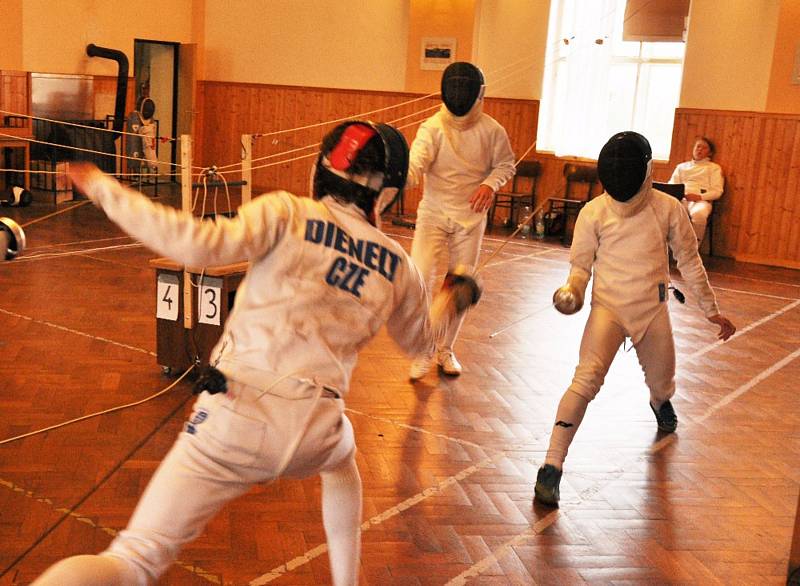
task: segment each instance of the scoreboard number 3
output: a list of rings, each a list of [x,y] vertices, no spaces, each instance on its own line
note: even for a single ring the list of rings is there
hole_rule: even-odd
[[[198,322],[213,325],[221,325],[222,295],[222,279],[205,277],[202,281],[199,291],[198,306]]]

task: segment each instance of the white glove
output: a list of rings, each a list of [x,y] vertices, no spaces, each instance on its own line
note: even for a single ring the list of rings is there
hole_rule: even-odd
[[[583,306],[584,299],[583,292],[569,282],[554,292],[553,299],[553,303],[556,309],[561,313],[567,315],[571,315],[579,311]]]

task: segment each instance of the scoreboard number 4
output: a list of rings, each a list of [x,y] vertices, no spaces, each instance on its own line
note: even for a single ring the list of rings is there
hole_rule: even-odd
[[[180,297],[179,294],[179,280],[177,275],[165,273],[160,273],[157,278],[157,318],[176,322],[178,318]]]

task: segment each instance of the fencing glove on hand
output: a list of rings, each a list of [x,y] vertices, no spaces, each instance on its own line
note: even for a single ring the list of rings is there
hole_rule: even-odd
[[[581,280],[572,275],[568,279],[566,284],[556,290],[553,296],[553,303],[556,309],[561,313],[567,315],[571,315],[578,312],[583,307],[585,288],[585,283],[581,283]]]
[[[431,325],[437,340],[441,339],[449,326],[470,307],[478,303],[482,294],[482,289],[470,270],[460,265],[446,275],[440,291],[436,293],[431,303],[430,315],[431,319]]]

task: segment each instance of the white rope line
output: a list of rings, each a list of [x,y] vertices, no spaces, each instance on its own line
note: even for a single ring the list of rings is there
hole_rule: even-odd
[[[31,138],[21,137],[14,135],[0,132],[0,136],[12,138],[16,140],[20,140],[35,144],[50,146],[62,149],[66,149],[81,152],[89,153],[103,156],[136,161],[141,162],[147,161],[141,158],[133,157],[116,153],[111,153],[99,151],[55,143]],[[177,167],[182,167],[177,163],[171,163],[160,161],[157,163]],[[18,170],[22,172],[29,172],[26,170]]]
[[[183,380],[195,366],[193,363],[190,367],[181,374],[179,378],[165,388],[150,396],[140,400],[82,416],[71,420],[9,438],[0,441],[0,446],[5,444],[67,426],[75,423],[118,411],[137,406],[154,399],[164,394],[170,390]]]
[[[0,109],[0,113],[33,120],[38,120],[61,125],[69,126],[86,129],[94,131],[101,131],[121,135],[132,136],[141,138],[144,135],[125,131],[119,131],[112,129],[91,126],[77,123],[40,117],[26,114],[18,113]],[[164,137],[154,137],[161,142],[173,142],[177,140],[175,137],[162,136]]]
[[[303,130],[329,124],[335,122],[340,122],[354,119],[369,114],[391,109],[440,95],[440,92],[436,92],[404,103],[368,112],[352,115],[347,117],[288,130],[284,131],[276,131],[275,134],[297,130]],[[252,159],[253,163],[259,161],[277,157],[311,148],[317,148],[320,144],[317,142],[303,146]],[[514,80],[502,82],[519,74],[522,68],[486,84],[487,90],[490,86],[494,90],[502,89],[510,85]],[[441,107],[440,102],[403,116],[386,121],[386,123],[394,125],[398,122]],[[229,169],[241,166],[241,161],[217,167],[221,169]],[[262,137],[269,136],[269,134],[253,134],[252,137]],[[529,60],[532,58],[525,58],[515,63]],[[505,69],[512,65],[508,65],[498,69]],[[290,162],[298,159],[291,159],[285,162]],[[252,168],[264,168],[260,166]]]
[[[26,247],[26,251],[29,253],[33,251],[48,250],[54,248],[77,245],[108,241],[117,240],[130,239],[130,236],[120,236],[116,237],[113,237],[94,239],[75,241],[63,243],[59,243],[34,247]]]
[[[254,138],[259,138],[314,128],[394,109],[437,96],[440,92],[435,92],[405,102],[341,118],[305,126],[265,133],[253,134]],[[66,145],[62,145],[41,140],[0,133],[1,136],[24,140],[31,143],[38,144],[116,158],[136,161],[142,163],[143,159],[115,153],[109,153]],[[13,115],[94,130],[113,132],[141,137],[141,135],[99,128],[27,115],[12,113],[4,110],[0,110]],[[253,162],[284,156],[291,153],[319,146],[315,143],[254,159]],[[143,173],[130,172],[114,174],[119,177],[142,177],[175,176],[179,173]],[[440,107],[439,103],[389,121],[388,124],[395,124],[400,121]],[[520,73],[515,70],[487,84],[487,88],[499,89],[497,85],[504,87],[503,81]],[[0,171],[45,174],[58,174],[58,171],[34,171],[22,169],[0,169]],[[317,154],[313,153],[273,163],[278,165],[304,159]],[[233,170],[241,167],[242,163],[239,161],[218,167],[218,169]],[[158,161],[162,164],[177,168],[182,166],[178,163]],[[269,164],[260,166],[252,167],[252,171],[274,165]],[[422,121],[423,120],[399,127],[404,128]],[[514,64],[511,64],[499,69],[506,69]],[[201,167],[192,166],[193,169],[205,169]],[[520,62],[527,61],[523,58]]]
[[[287,159],[273,162],[255,166],[252,167],[251,170],[255,170],[280,165],[318,156],[318,152],[314,152]],[[399,126],[396,128],[401,129],[415,125],[424,122],[425,118],[404,125]]]
[[[397,108],[439,95],[438,91],[408,101],[377,109],[360,113],[350,115],[340,118],[294,128],[274,131],[270,132],[253,134],[254,137],[261,138],[324,126],[335,123],[342,122],[361,117]]]
[[[72,251],[53,253],[46,253],[27,255],[15,259],[13,265],[17,265],[29,262],[72,256],[77,256],[91,253],[139,248],[143,248],[143,244],[136,242],[135,243],[116,245],[115,246],[101,247]],[[13,263],[1,263],[0,267],[6,265],[10,265]]]
[[[81,202],[77,204],[32,220],[21,225],[24,228],[55,216],[85,205],[91,202],[87,200]]]
[[[251,159],[252,163],[278,157],[312,148],[317,149],[319,146],[319,141],[303,146]],[[440,104],[434,105],[401,117],[388,121],[387,124],[395,124],[400,121],[440,107]],[[238,162],[218,167],[227,171],[236,171],[235,167],[241,167],[242,163]],[[316,152],[306,155],[300,158],[319,154]],[[264,166],[251,167],[251,169],[257,169],[264,168]],[[290,162],[299,159],[291,159],[284,162]],[[425,121],[423,119],[417,122]],[[345,120],[350,120],[350,117]]]
[[[350,115],[345,117],[299,127],[263,133],[258,133],[252,135],[255,137],[266,137],[324,126],[330,124],[347,121],[352,119],[402,107],[411,104],[440,95],[439,91],[429,94],[400,103],[377,109]],[[497,72],[534,59],[534,56],[528,56],[511,63],[507,64],[489,72],[488,76],[494,75]],[[495,80],[486,84],[487,88],[493,84],[501,80]],[[506,76],[500,79],[505,79]]]
[[[417,98],[389,106],[341,118],[299,127],[266,133],[252,134],[256,138],[266,137],[319,127],[367,115],[394,109],[437,96],[441,93],[435,92]],[[24,140],[28,142],[87,153],[136,161],[141,163],[145,159],[114,153],[108,153],[66,145],[62,145],[41,140],[0,133],[1,136]],[[282,156],[295,152],[319,146],[315,143],[254,159],[253,162]],[[500,89],[508,85],[501,82],[518,74],[520,72],[515,70],[486,84],[487,88]],[[129,173],[113,174],[119,177],[143,177],[176,176],[180,173]],[[268,164],[252,167],[253,170],[292,162],[314,156],[318,153],[312,153]],[[389,121],[388,124],[395,124],[400,121],[440,107],[439,103]],[[108,131],[107,129],[98,128],[21,114],[12,114],[20,116],[95,130]],[[58,171],[34,171],[22,169],[0,169],[0,171],[6,171],[23,173],[58,174]],[[242,161],[216,167],[220,169],[234,170],[241,167]],[[497,70],[506,69],[518,63],[523,63],[529,59],[525,58],[514,63],[502,67]],[[178,168],[182,166],[178,163],[159,161],[159,163]],[[420,120],[398,127],[402,129],[420,123],[425,120]],[[207,169],[199,166],[192,166],[192,169]],[[110,131],[124,134],[133,134],[120,131]]]

